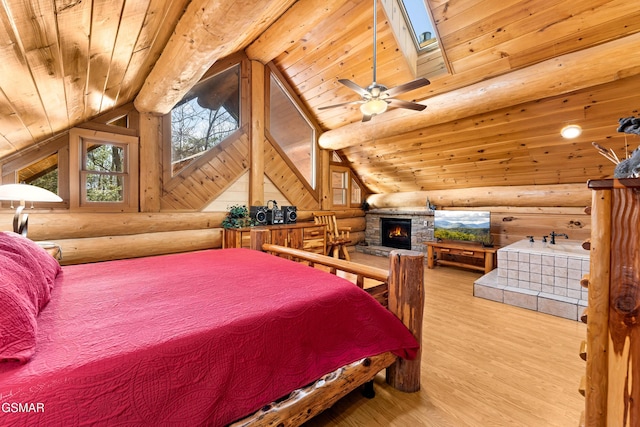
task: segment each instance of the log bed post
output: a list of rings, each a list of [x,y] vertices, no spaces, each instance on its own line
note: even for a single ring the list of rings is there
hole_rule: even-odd
[[[386,380],[388,384],[403,392],[417,392],[420,388],[423,310],[424,310],[424,254],[416,251],[402,250],[395,250],[390,253],[389,285],[388,309],[395,314],[414,335],[420,345],[416,358],[410,361],[398,358],[396,362],[387,369]]]

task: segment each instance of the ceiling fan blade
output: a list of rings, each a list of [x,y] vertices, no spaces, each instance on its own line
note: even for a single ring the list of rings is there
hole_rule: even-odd
[[[330,109],[347,105],[354,104],[358,104],[363,102],[360,100],[356,100],[358,101],[353,101],[336,104],[327,106],[319,107],[318,106],[318,110],[323,110]]]
[[[402,84],[398,86],[389,89],[385,92],[389,98],[406,92],[411,91],[430,84],[429,80],[425,78],[419,78],[410,82]]]
[[[396,99],[386,99],[387,102],[389,102],[391,106],[408,109],[419,111],[421,111],[428,107],[425,105],[413,102]]]
[[[363,114],[362,122],[367,122],[371,120],[372,116],[372,115]]]
[[[349,88],[353,90],[357,93],[364,97],[365,96],[370,96],[369,92],[364,88],[361,87],[355,83],[348,79],[339,79],[338,81]]]

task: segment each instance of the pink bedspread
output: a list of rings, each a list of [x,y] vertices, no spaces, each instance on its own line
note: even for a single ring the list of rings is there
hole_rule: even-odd
[[[364,357],[390,351],[409,358],[415,356],[417,343],[401,322],[360,289],[345,280],[305,266],[255,251],[243,249],[225,249],[64,267],[56,282],[51,301],[38,318],[36,353],[28,364],[0,363],[0,425],[50,426],[103,425],[157,426],[162,425],[225,425],[341,366]]]

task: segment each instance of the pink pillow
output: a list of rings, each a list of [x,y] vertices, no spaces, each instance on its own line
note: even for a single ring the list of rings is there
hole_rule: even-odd
[[[17,360],[25,363],[35,352],[36,318],[49,301],[56,276],[61,269],[57,261],[44,250],[32,241],[15,233],[9,232],[0,232],[0,360]]]

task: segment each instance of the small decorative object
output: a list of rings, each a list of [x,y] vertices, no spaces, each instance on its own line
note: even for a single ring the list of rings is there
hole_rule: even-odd
[[[631,154],[626,153],[626,157],[621,160],[612,149],[608,150],[595,142],[591,143],[599,152],[603,156],[612,162],[616,165],[614,172],[614,178],[636,178],[640,177],[640,146],[634,150]],[[617,131],[622,133],[640,135],[640,118],[630,117],[619,119],[619,126]]]
[[[222,222],[222,226],[225,228],[240,228],[247,227],[255,225],[249,214],[248,208],[244,205],[232,205],[229,209],[227,216]]]

